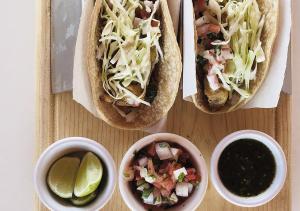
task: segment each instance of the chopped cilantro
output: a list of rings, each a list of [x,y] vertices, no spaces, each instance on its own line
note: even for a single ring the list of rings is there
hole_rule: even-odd
[[[156,176],[152,175],[149,175],[149,177],[151,177],[154,181],[156,178]]]
[[[178,181],[180,182],[183,182],[185,175],[182,171],[178,177]]]
[[[215,48],[215,54],[219,56],[221,55],[221,46],[220,45],[216,45]]]
[[[159,143],[159,146],[162,148],[170,146],[166,143],[164,142],[163,142],[161,143]]]
[[[137,185],[138,186],[142,185],[147,182],[143,179],[139,180],[138,179],[136,183]]]
[[[148,198],[151,193],[152,193],[152,189],[145,189],[142,194],[142,198]]]

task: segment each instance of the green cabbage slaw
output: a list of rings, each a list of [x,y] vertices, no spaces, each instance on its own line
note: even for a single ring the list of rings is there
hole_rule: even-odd
[[[227,60],[226,65],[223,71],[219,71],[216,73],[221,81],[225,89],[232,93],[233,90],[237,92],[243,98],[250,98],[250,81],[256,80],[257,64],[265,61],[265,55],[262,48],[261,35],[265,20],[265,16],[260,12],[258,4],[256,0],[207,0],[207,8],[209,12],[204,13],[204,18],[212,23],[219,25],[225,41],[217,40],[211,43],[216,46],[229,44],[233,54],[233,59]]]
[[[146,89],[150,79],[151,74],[155,66],[158,62],[159,58],[163,59],[163,54],[159,42],[161,36],[160,21],[154,18],[159,6],[159,0],[152,4],[152,1],[130,0],[103,0],[103,7],[101,13],[101,21],[105,23],[102,29],[97,56],[97,59],[101,61],[101,67],[103,87],[107,94],[115,101],[122,100],[131,105],[135,105],[144,104],[150,106],[150,103],[143,100],[146,93]],[[142,18],[136,17],[136,9],[146,10],[150,17]],[[142,92],[138,94],[132,92],[129,87],[133,84],[140,87]]]

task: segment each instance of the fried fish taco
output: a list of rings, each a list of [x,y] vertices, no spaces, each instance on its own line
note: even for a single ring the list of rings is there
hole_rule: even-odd
[[[88,71],[92,92],[93,100],[100,118],[112,126],[124,129],[142,129],[151,126],[167,114],[174,102],[178,91],[182,68],[180,51],[178,46],[166,0],[96,0],[95,6],[92,15],[90,28],[88,37],[87,58]]]
[[[197,94],[193,96],[194,104],[201,110],[207,113],[223,113],[235,110],[246,104],[255,94],[263,82],[268,72],[271,56],[273,44],[277,33],[279,9],[278,6],[279,0],[194,0],[195,24],[195,31],[197,78]]]

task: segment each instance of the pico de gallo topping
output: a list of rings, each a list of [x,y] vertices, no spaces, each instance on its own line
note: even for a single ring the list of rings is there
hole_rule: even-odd
[[[265,21],[265,15],[260,10],[257,0],[193,0],[195,16],[195,24],[197,39],[197,68],[198,74],[204,79],[204,92],[211,107],[216,107],[223,106],[235,93],[241,100],[251,97],[250,83],[256,79],[258,64],[265,61],[265,55],[262,46],[261,36]]]
[[[191,195],[200,182],[201,178],[198,170],[194,167],[192,159],[189,153],[182,147],[176,144],[163,141],[161,142],[155,142],[147,146],[135,153],[134,159],[132,161],[125,171],[124,174],[125,179],[129,181],[133,192],[145,205],[148,208],[153,208],[157,207],[164,208],[168,208],[182,203]]]

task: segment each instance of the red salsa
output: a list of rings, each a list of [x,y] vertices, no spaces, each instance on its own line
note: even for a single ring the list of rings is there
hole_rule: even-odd
[[[191,156],[185,149],[177,144],[163,141],[155,142],[136,152],[134,158],[124,173],[125,178],[129,181],[132,192],[139,198],[144,205],[146,209],[150,210],[159,207],[165,209],[178,205],[184,202],[188,197],[192,195],[195,188],[197,187],[201,180],[199,172],[195,167]]]

